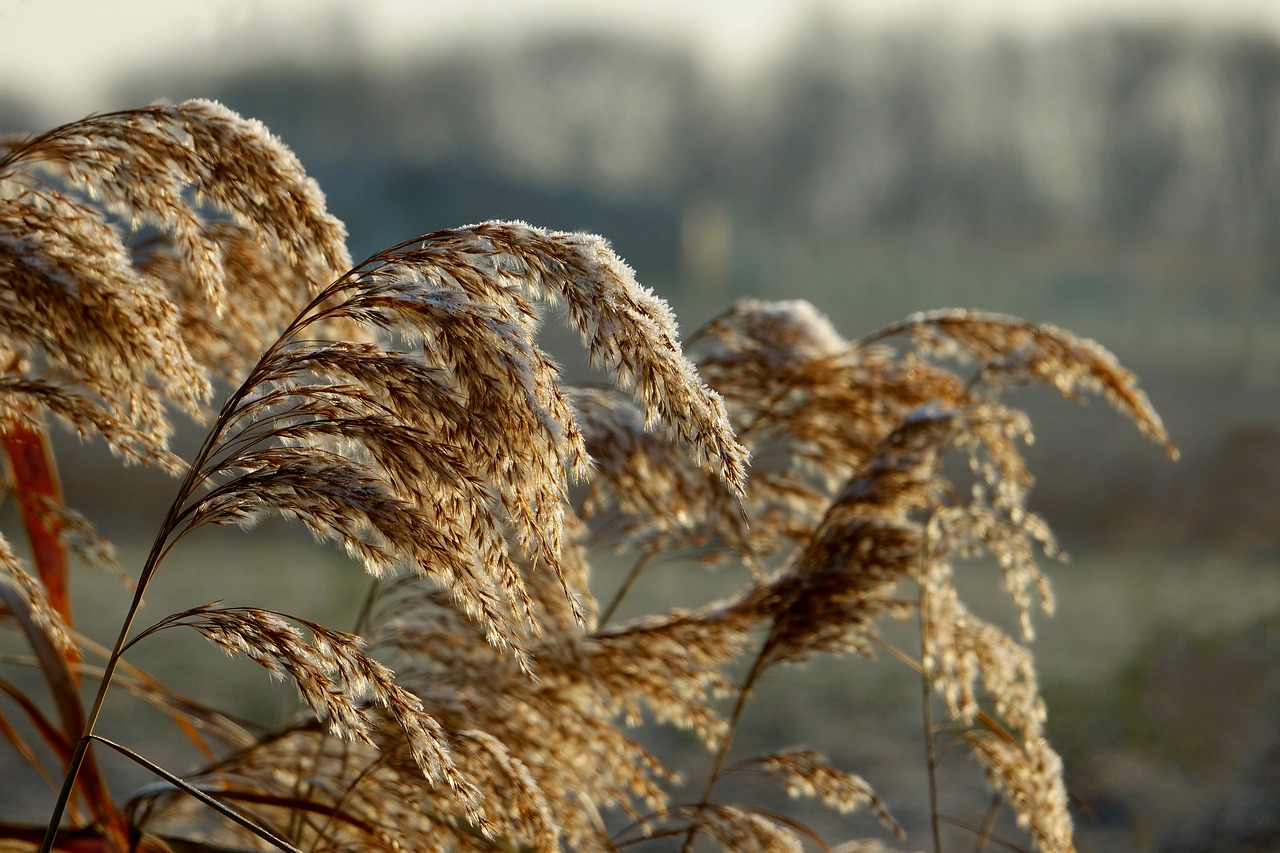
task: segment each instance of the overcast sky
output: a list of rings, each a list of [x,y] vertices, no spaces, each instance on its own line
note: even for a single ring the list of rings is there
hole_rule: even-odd
[[[539,0],[535,3],[507,0],[223,0],[0,0],[0,88],[37,98],[54,117],[67,119],[91,110],[117,106],[101,103],[101,86],[122,72],[170,67],[181,62],[210,63],[244,62],[246,53],[297,54],[348,43],[351,50],[389,61],[463,39],[494,39],[532,31],[570,26],[612,27],[694,41],[710,62],[728,68],[749,63],[777,45],[818,7],[835,16],[875,26],[923,19],[972,30],[1006,27],[1043,32],[1069,21],[1104,15],[1179,18],[1205,24],[1259,27],[1280,34],[1280,0],[843,0]]]

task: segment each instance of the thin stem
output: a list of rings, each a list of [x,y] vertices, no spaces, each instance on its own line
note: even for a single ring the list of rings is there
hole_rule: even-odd
[[[374,578],[371,582],[353,626],[352,632],[359,635],[364,636],[379,596],[384,585],[381,580]]]
[[[362,636],[366,633],[367,624],[371,618],[380,592],[383,588],[383,582],[375,577],[370,584],[355,620],[352,632]],[[361,770],[347,788],[334,809],[341,808],[347,799],[353,796],[364,778],[380,764],[374,761]],[[304,817],[301,813],[295,811],[290,822],[289,835],[296,843],[300,843]],[[316,846],[321,843],[334,819],[332,815],[314,833],[308,853],[315,853]],[[315,786],[311,780],[300,778],[295,786],[296,797],[304,800],[309,798]],[[350,743],[343,740],[339,762],[340,770],[337,775],[344,778],[351,755]],[[317,740],[314,752],[315,766],[319,767],[323,759],[325,747],[323,740]]]
[[[995,835],[990,835],[988,840],[998,846],[1013,853],[1032,853],[1029,849],[1016,844]],[[944,816],[942,820],[951,825],[975,834],[980,834],[982,829],[967,822]]]
[[[1002,802],[999,795],[993,795],[988,811],[980,828],[980,832],[975,847],[975,853],[983,853],[987,848],[987,842],[991,840],[994,827]]]
[[[91,742],[108,692],[149,584],[171,544],[170,540],[181,521],[191,509],[187,504],[198,487],[206,479],[205,465],[212,456],[235,411],[257,381],[261,372],[299,326],[305,310],[263,354],[246,379],[228,398],[190,465],[160,527],[139,577],[130,605],[104,669],[91,709],[85,720],[84,727],[67,767],[65,778],[49,820],[40,853],[47,853],[51,850]]]
[[[928,642],[929,630],[927,577],[922,576],[919,582],[919,620],[921,635],[921,657],[922,717],[927,769],[931,827],[934,853],[942,853],[940,822],[937,781],[937,759],[934,732],[931,674],[932,666]]]
[[[212,808],[274,846],[292,853],[304,853],[297,848],[203,791],[162,768],[131,749],[98,735],[86,735],[84,741],[95,740],[119,752],[203,803]]]
[[[918,675],[927,675],[920,661],[914,658],[907,652],[890,643],[877,635],[872,635],[869,639],[873,643],[883,649]]]
[[[698,803],[694,808],[695,815],[708,807],[713,790],[721,777],[721,773],[748,697],[755,684],[766,668],[766,658],[772,647],[770,637],[762,646],[740,688],[726,730],[716,754]],[[695,822],[688,829],[681,853],[689,853],[700,829],[699,824]]]
[[[177,502],[171,507],[161,534],[153,544],[152,550],[145,564],[129,608],[111,653],[107,659],[91,709],[85,720],[83,732],[76,745],[67,767],[63,784],[48,823],[44,840],[40,849],[41,853],[49,853],[55,840],[62,818],[73,792],[78,774],[85,760],[90,743],[95,738],[94,731],[115,672],[127,643],[127,639],[142,603],[143,594],[158,565],[168,528],[169,520],[174,516]],[[188,481],[192,480],[191,468],[188,474]]]
[[[598,628],[606,626],[632,587],[655,553],[651,550],[643,553],[630,570],[628,574],[608,605],[598,619]]]
[[[308,853],[316,853],[316,849],[327,837],[329,829],[335,821],[337,814],[356,794],[357,790],[363,783],[383,763],[380,757],[367,764],[347,786],[333,808],[333,813],[328,815],[324,823],[319,826],[315,831]],[[342,762],[344,776],[348,758],[350,757],[349,744],[344,742]],[[317,752],[316,762],[318,767],[322,751],[322,746]],[[300,825],[292,830],[300,833]]]
[[[930,821],[934,853],[942,853],[941,826],[937,778],[938,757],[934,735],[935,729],[933,714],[933,676],[936,666],[931,645],[930,601],[931,579],[934,556],[929,520],[937,510],[936,495],[931,492],[926,513],[920,524],[922,545],[919,555],[917,618],[920,631],[920,664],[923,738],[925,748],[930,811]],[[936,482],[942,462],[942,451],[934,452],[931,464],[930,482]],[[945,447],[952,439],[953,426],[948,432]]]

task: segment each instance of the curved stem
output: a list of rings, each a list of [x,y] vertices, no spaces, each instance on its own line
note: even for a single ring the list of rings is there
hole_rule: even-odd
[[[919,582],[919,619],[921,638],[921,664],[922,718],[927,770],[931,828],[935,853],[942,853],[937,780],[937,757],[934,736],[933,703],[931,677],[932,666],[928,641],[929,629],[927,577],[922,576]]]
[[[934,853],[942,853],[941,826],[937,778],[938,757],[935,739],[935,726],[933,714],[933,680],[936,664],[930,640],[931,635],[930,608],[931,575],[935,557],[929,519],[938,511],[936,495],[931,493],[925,518],[921,520],[922,547],[919,554],[917,618],[920,632],[920,666],[922,705],[922,722],[926,761],[930,810],[930,822]],[[930,480],[935,482],[942,463],[942,452],[936,452],[932,459]],[[954,425],[948,431],[946,442],[951,443]]]
[[[655,553],[651,550],[643,553],[630,570],[628,574],[597,621],[597,630],[606,626],[632,587]]]
[[[122,745],[97,735],[86,735],[85,741],[96,740],[124,755],[181,790],[278,848],[293,853],[304,853],[283,839],[255,823],[240,813],[193,785],[165,770],[136,752]]]
[[[721,777],[721,772],[729,751],[747,699],[756,682],[763,673],[766,666],[766,658],[771,647],[771,636],[763,645],[760,652],[756,657],[738,692],[734,707],[728,721],[728,726],[715,757],[699,800],[694,809],[695,814],[700,812],[708,806],[715,787]],[[680,853],[690,853],[699,830],[699,825],[695,821],[688,830]]]
[[[995,823],[998,816],[1002,802],[998,795],[993,795],[987,814],[979,830],[979,835],[975,848],[975,853],[985,853],[988,841],[992,840]]]
[[[364,636],[379,596],[383,589],[384,585],[383,581],[373,578],[355,620],[352,632]]]
[[[106,696],[127,643],[127,639],[142,603],[144,592],[159,563],[170,521],[175,514],[175,502],[145,564],[127,613],[111,653],[107,659],[91,709],[86,717],[82,734],[77,742],[66,771],[63,784],[48,823],[44,840],[40,849],[42,853],[49,853],[55,840],[64,812],[71,797],[80,768],[84,763],[90,743],[96,737],[94,733]],[[189,472],[188,481],[192,478]]]
[[[246,379],[228,398],[190,465],[160,527],[139,577],[127,612],[112,650],[106,661],[98,689],[67,768],[63,784],[48,823],[45,837],[40,849],[41,853],[50,853],[81,768],[84,764],[105,700],[150,582],[167,552],[171,537],[191,508],[188,503],[198,487],[206,478],[205,465],[214,454],[220,440],[236,409],[257,382],[262,369],[278,352],[290,335],[294,333],[301,319],[301,314],[263,354]]]

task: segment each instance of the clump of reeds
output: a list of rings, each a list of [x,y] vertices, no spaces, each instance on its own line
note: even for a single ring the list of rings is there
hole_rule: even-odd
[[[789,851],[823,839],[777,810],[718,796],[742,713],[765,672],[821,656],[893,651],[922,683],[923,738],[921,790],[933,790],[934,696],[1038,850],[1074,849],[1061,763],[1043,736],[1045,713],[1029,648],[1032,608],[1053,602],[1036,554],[1055,550],[1047,524],[1025,508],[1031,479],[1019,451],[1031,427],[1000,395],[1014,382],[1046,382],[1068,395],[1098,391],[1172,452],[1160,422],[1133,379],[1103,348],[1051,327],[962,310],[918,315],[861,339],[845,340],[806,302],[738,304],[681,343],[672,313],[599,238],[498,221],[426,234],[353,265],[319,191],[280,140],[215,103],[196,101],[92,117],[0,148],[0,411],[8,478],[31,547],[28,559],[0,538],[0,590],[7,626],[25,638],[42,675],[49,695],[4,691],[48,755],[0,714],[0,734],[58,793],[47,828],[3,827],[8,841],[51,849],[174,849],[192,840],[229,849],[614,850],[645,843]],[[207,525],[250,525],[267,513],[292,518],[343,549],[372,576],[360,622],[345,632],[264,608],[204,604],[137,627],[144,595],[184,536]],[[75,632],[68,590],[70,552],[110,564],[110,546],[62,502],[45,425],[53,419],[103,441],[126,461],[159,466],[181,477],[110,650]],[[290,724],[263,734],[206,702],[177,695],[124,660],[131,647],[180,626],[296,685],[304,708]],[[613,614],[653,557],[672,554],[747,567],[739,594],[618,623]],[[815,798],[842,812],[871,809],[891,837],[902,832],[870,783],[806,747],[784,746],[733,764],[775,778],[786,794]],[[203,751],[206,766],[176,774],[99,731],[102,704],[125,689],[163,708]],[[952,578],[981,555],[994,557],[1023,622],[1016,637],[966,609]],[[559,309],[610,384],[570,388],[537,337],[548,306]],[[689,789],[635,737],[650,722],[694,731],[709,751],[710,770]],[[107,747],[165,780],[120,798],[94,757]],[[174,409],[209,423],[205,440],[189,461],[168,449]],[[592,577],[591,561],[602,543],[634,557],[624,580]],[[920,647],[894,650],[878,634],[883,619],[916,620]],[[854,849],[883,849],[871,828],[846,842]],[[209,407],[219,382],[232,387],[219,409]],[[952,453],[969,462],[966,476],[942,462]],[[91,703],[81,703],[80,681],[97,682]],[[619,590],[602,609],[594,595],[604,586]]]

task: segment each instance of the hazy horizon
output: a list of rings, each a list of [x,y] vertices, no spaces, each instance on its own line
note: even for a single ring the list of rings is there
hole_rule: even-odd
[[[590,0],[552,0],[535,4],[503,0],[477,0],[464,6],[408,0],[280,0],[268,4],[249,0],[214,0],[200,5],[174,4],[158,0],[124,0],[120,3],[0,1],[0,29],[9,37],[0,58],[0,92],[32,100],[48,118],[65,120],[106,106],[101,101],[111,84],[125,76],[174,67],[196,67],[261,62],[264,56],[322,64],[342,46],[371,66],[390,65],[421,54],[467,44],[483,47],[509,38],[556,30],[611,30],[693,46],[712,70],[731,71],[761,63],[817,18],[864,27],[927,26],[951,33],[979,34],[1009,31],[1034,36],[1085,22],[1115,20],[1254,29],[1280,34],[1280,5],[1254,0],[1223,0],[1212,5],[1186,0],[1057,0],[1033,4],[1011,3],[1006,0],[897,0],[788,2],[784,0],[717,0],[595,3]]]

